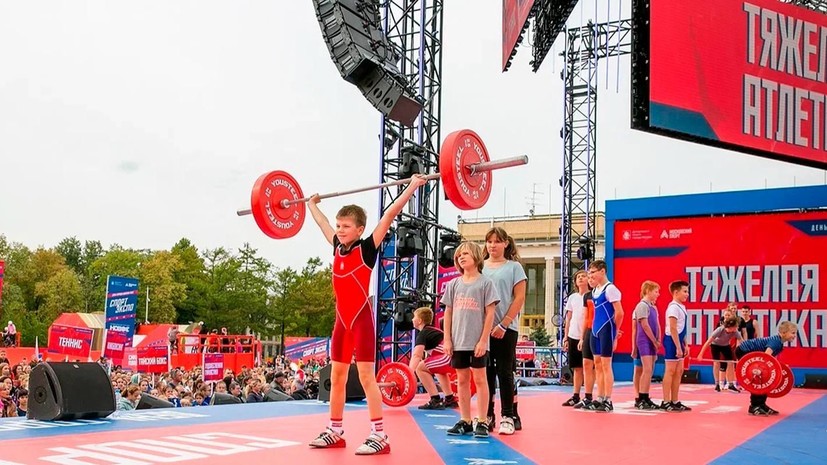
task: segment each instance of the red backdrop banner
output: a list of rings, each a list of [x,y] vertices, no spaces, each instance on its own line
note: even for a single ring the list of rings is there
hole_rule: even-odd
[[[693,1],[651,0],[650,5],[649,128],[670,131],[680,137],[700,138],[708,143],[818,167],[827,167],[827,15],[774,0],[697,0]]]
[[[689,342],[695,349],[694,356],[718,323],[722,310],[730,302],[751,306],[763,336],[776,334],[778,322],[788,320],[797,323],[799,328],[798,336],[781,356],[783,362],[796,367],[826,367],[827,361],[827,311],[820,291],[827,283],[819,272],[827,263],[827,212],[808,212],[716,217],[619,221],[615,223],[614,246],[614,281],[623,293],[622,304],[626,314],[622,327],[624,334],[618,342],[618,352],[630,352],[631,313],[640,300],[641,283],[646,280],[656,281],[661,287],[661,296],[657,303],[663,328],[663,313],[671,298],[668,288],[670,282],[681,279],[690,282],[690,297],[686,305],[689,315]]]

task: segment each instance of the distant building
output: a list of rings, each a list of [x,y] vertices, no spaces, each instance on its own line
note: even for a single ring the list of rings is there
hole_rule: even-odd
[[[538,325],[545,325],[549,334],[556,335],[557,331],[552,322],[558,299],[557,294],[560,278],[560,261],[561,239],[560,235],[561,215],[537,215],[528,217],[513,217],[477,219],[459,219],[458,230],[465,239],[483,244],[485,233],[493,226],[503,227],[515,240],[528,279],[526,302],[520,320],[520,334],[527,334]],[[596,231],[594,237],[596,244],[596,258],[605,257],[605,217],[603,212],[597,212],[596,217]],[[574,217],[574,226],[578,228],[578,218]],[[583,217],[579,217],[579,224],[583,225]]]

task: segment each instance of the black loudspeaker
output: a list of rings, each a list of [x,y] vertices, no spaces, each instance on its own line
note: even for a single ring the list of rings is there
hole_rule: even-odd
[[[381,27],[380,0],[313,0],[314,7],[323,37],[333,61],[342,77],[347,81],[357,86],[361,92],[374,107],[394,121],[398,121],[408,126],[412,125],[422,109],[422,104],[397,67],[398,54],[389,43]]]
[[[827,389],[827,375],[823,374],[805,373],[805,380],[802,387],[807,388],[823,389]]]
[[[29,384],[29,404],[27,414],[28,419],[52,421],[58,420],[91,419],[105,417],[116,411],[115,395],[106,371],[97,363],[65,362],[44,362],[35,366],[30,373]]]
[[[700,384],[700,374],[699,370],[685,370],[682,375],[681,384]]]
[[[150,409],[169,408],[173,408],[176,406],[174,404],[164,399],[159,398],[146,393],[141,393],[140,399],[138,404],[136,408],[137,410]]]
[[[240,398],[227,393],[221,393],[215,392],[211,397],[210,401],[210,405],[228,405],[244,403],[244,401]]]
[[[290,401],[295,400],[292,396],[278,390],[271,388],[264,397],[264,402],[286,401]]]
[[[347,384],[346,385],[346,401],[360,401],[364,399],[365,395],[359,379],[358,370],[355,364],[351,364],[349,368]],[[331,386],[330,375],[332,368],[331,363],[320,370],[319,385],[319,391],[318,400],[329,402]]]

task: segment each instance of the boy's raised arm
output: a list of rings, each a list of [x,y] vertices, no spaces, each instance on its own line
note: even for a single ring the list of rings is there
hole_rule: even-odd
[[[318,204],[320,200],[318,194],[314,194],[308,202],[308,207],[314,220],[319,227],[326,239],[330,245],[334,244],[333,240],[335,233],[335,229],[331,226],[327,217],[322,213],[317,204]]]
[[[418,188],[425,184],[427,181],[422,174],[416,174],[411,179],[411,181],[403,192],[385,212],[374,230],[372,235],[374,242],[377,246],[384,240],[386,234],[394,220],[400,213]]]

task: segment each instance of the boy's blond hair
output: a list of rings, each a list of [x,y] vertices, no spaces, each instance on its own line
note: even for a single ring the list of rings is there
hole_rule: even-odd
[[[357,205],[345,205],[336,213],[336,219],[349,217],[352,218],[354,222],[357,227],[364,227],[366,224],[366,218],[367,216],[365,210],[361,207]]]
[[[414,316],[419,318],[425,326],[432,324],[434,316],[434,313],[430,307],[418,307],[414,312]]]
[[[641,288],[641,298],[645,297],[647,294],[656,289],[660,288],[659,284],[653,281],[647,280],[642,283]]]
[[[788,321],[784,321],[779,324],[778,328],[778,332],[781,333],[785,333],[796,332],[798,328],[796,324],[792,322]]]
[[[454,255],[454,263],[457,270],[458,271],[465,273],[460,265],[458,258],[463,251],[468,250],[475,262],[478,272],[482,273],[483,267],[484,266],[483,253],[481,247],[475,243],[471,242],[462,242],[457,248]]]

